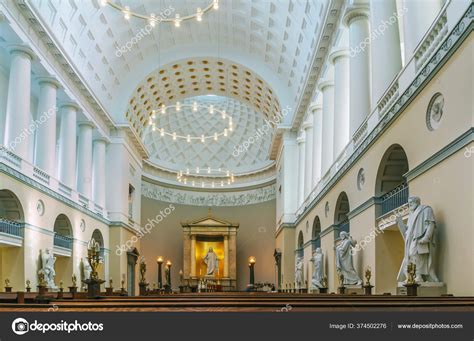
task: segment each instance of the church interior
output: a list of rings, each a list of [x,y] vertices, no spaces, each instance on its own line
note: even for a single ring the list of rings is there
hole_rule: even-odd
[[[473,4],[466,0],[41,0],[1,0],[0,5],[0,311],[42,311],[53,305],[59,311],[291,311],[345,311],[377,311],[381,306],[393,311],[474,311],[474,199]]]

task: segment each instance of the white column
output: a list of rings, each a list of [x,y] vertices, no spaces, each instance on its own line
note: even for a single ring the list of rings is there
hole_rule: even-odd
[[[60,115],[59,145],[58,156],[58,177],[61,182],[72,189],[76,189],[76,119],[79,108],[75,103],[65,103],[61,106]]]
[[[228,235],[225,235],[224,238],[224,273],[223,277],[227,278],[228,276],[229,278],[229,240]]]
[[[349,29],[350,55],[350,137],[354,134],[363,122],[366,117],[370,112],[370,52],[369,13],[368,8],[363,6],[349,6],[345,15],[344,20]]]
[[[320,179],[321,177],[321,163],[322,141],[322,105],[318,103],[310,105],[310,109],[313,113],[313,173],[313,182],[312,187],[314,188]]]
[[[11,58],[8,92],[6,112],[4,144],[18,155],[24,159],[28,159],[29,143],[33,143],[34,129],[30,129],[29,125],[30,121],[30,100],[31,78],[31,62],[34,57],[32,50],[25,46],[12,46],[10,50]]]
[[[412,56],[417,46],[440,11],[443,5],[443,0],[424,0],[426,1],[419,0],[415,1],[413,0],[404,0],[403,5],[404,21],[403,19],[404,39],[404,45],[405,63],[406,65]]]
[[[92,137],[94,126],[92,122],[80,122],[79,125],[79,130],[77,152],[77,189],[81,194],[90,199],[92,192]]]
[[[334,127],[336,131],[334,133],[334,141],[333,160],[336,160],[339,155],[350,140],[350,109],[349,105],[350,99],[350,93],[349,89],[350,85],[350,70],[349,51],[345,48],[339,48],[331,53],[329,57],[331,62],[334,66]]]
[[[105,158],[106,156],[106,146],[107,140],[100,138],[95,140],[94,139],[93,148],[92,176],[93,201],[104,208],[105,208],[106,184]]]
[[[398,18],[398,13],[402,14],[402,11],[397,12],[396,0],[387,0],[383,1],[377,0],[370,0],[370,16],[372,32],[376,35],[372,41],[371,52],[372,84],[372,104],[375,106],[378,101],[398,73],[402,67],[399,29]]]
[[[323,100],[322,117],[322,143],[321,166],[321,176],[324,176],[325,174],[331,166],[334,160],[333,158],[334,134],[334,85],[332,81],[328,80],[320,83],[319,89],[322,93]]]
[[[49,174],[55,176],[56,174],[56,139],[57,105],[56,100],[59,84],[53,77],[42,77],[38,79],[40,90],[37,115],[35,121],[37,126],[36,131],[35,158],[35,165]]]
[[[304,131],[302,131],[300,136],[297,138],[298,148],[298,207],[303,203],[304,199],[304,187],[305,181],[304,183],[305,173],[305,138]]]
[[[306,198],[310,193],[312,189],[313,177],[312,167],[313,165],[313,115],[312,111],[308,111],[307,120],[303,125],[305,132],[306,139],[305,142],[305,173],[304,175],[305,179],[304,196]]]

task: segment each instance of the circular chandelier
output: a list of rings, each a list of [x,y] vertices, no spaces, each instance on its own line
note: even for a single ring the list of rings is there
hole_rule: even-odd
[[[176,13],[174,18],[169,18],[169,14],[166,14],[166,10],[162,11],[159,15],[152,13],[149,15],[134,12],[130,10],[129,6],[122,6],[117,4],[112,0],[99,0],[100,5],[104,7],[108,5],[113,8],[123,13],[125,19],[128,20],[133,17],[148,21],[150,25],[154,27],[157,23],[164,22],[169,22],[174,23],[175,27],[180,27],[181,22],[190,20],[195,19],[201,23],[203,14],[204,14],[212,9],[217,10],[219,7],[219,0],[212,0],[206,7],[202,8],[197,8],[195,13],[186,16],[182,16],[178,13]],[[166,9],[170,12],[172,10]]]
[[[177,172],[177,181],[186,184],[190,183],[193,187],[197,186],[201,186],[202,188],[209,187],[214,188],[217,186],[224,187],[224,185],[230,185],[235,181],[233,173],[228,170],[220,168],[202,167],[197,166],[192,168],[188,168],[185,170],[181,170]]]
[[[185,140],[189,143],[196,140],[205,143],[208,139],[216,141],[222,136],[227,137],[233,130],[233,124],[232,117],[223,110],[219,110],[212,105],[208,107],[200,105],[195,102],[192,104],[182,104],[178,102],[174,105],[167,106],[163,105],[159,111],[164,116],[169,108],[173,108],[178,112],[185,108],[190,108],[194,112],[201,108],[206,108],[210,115],[220,115],[222,119],[228,121],[228,124],[223,131],[212,133],[214,134],[208,135],[203,134],[200,136],[194,136],[189,134],[183,135],[174,132],[167,131],[158,125],[153,121],[157,118],[157,111],[152,109],[152,114],[148,120],[148,124],[151,128],[153,132],[159,132],[161,137],[170,136],[174,140],[180,139]]]

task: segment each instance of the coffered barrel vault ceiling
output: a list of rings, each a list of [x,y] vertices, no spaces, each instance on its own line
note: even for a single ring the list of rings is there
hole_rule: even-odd
[[[256,72],[271,86],[283,107],[288,105],[293,108],[303,88],[303,84],[311,63],[313,53],[328,0],[264,0],[260,1],[240,0],[221,0],[217,11],[213,10],[205,14],[201,22],[193,21],[183,22],[179,28],[168,23],[157,25],[150,34],[142,37],[130,50],[118,57],[116,51],[132,39],[148,23],[135,17],[125,21],[123,14],[109,6],[101,7],[98,0],[39,0],[26,2],[82,76],[107,111],[118,121],[123,121],[128,99],[139,82],[152,72],[177,60],[198,57],[213,57],[231,60]],[[182,16],[196,11],[197,7],[205,8],[209,0],[121,0],[116,3],[129,7],[132,11],[142,13],[159,13],[170,6]]]
[[[203,15],[202,21],[189,20],[176,27],[171,23],[162,23],[145,33],[148,22],[137,18],[125,19],[123,13],[109,6],[101,6],[99,0],[37,0],[15,0],[20,4],[25,3],[103,108],[116,123],[128,123],[143,141],[151,157],[150,162],[164,169],[175,170],[198,165],[229,169],[237,174],[246,174],[270,168],[274,163],[269,159],[271,140],[274,132],[271,131],[237,158],[232,155],[233,148],[249,140],[264,123],[284,108],[289,108],[289,113],[283,119],[286,124],[292,123],[294,111],[304,91],[327,10],[328,0],[219,0],[219,10],[211,10]],[[153,110],[159,110],[162,105],[174,105],[177,101],[184,102],[214,103],[234,117],[235,129],[225,142],[224,137],[217,142],[189,146],[185,141],[162,140],[146,124]],[[211,0],[113,0],[117,5],[129,7],[131,11],[147,15],[164,13],[171,8],[170,18],[178,13],[183,16],[195,13],[198,7],[205,8]],[[168,128],[199,135],[213,128],[218,128],[219,122],[195,113],[190,113],[177,121],[164,121]]]

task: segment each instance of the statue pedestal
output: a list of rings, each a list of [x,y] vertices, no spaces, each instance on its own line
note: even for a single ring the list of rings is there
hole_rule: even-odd
[[[106,287],[106,296],[112,296],[113,294],[113,287]]]
[[[8,286],[6,287],[5,288],[5,292],[7,293],[11,293],[12,291],[12,287]]]
[[[370,285],[366,285],[362,287],[364,288],[364,294],[367,295],[372,295],[372,288],[375,286]]]
[[[342,286],[340,287],[338,287],[337,292],[338,290],[338,294],[346,294],[346,287]]]
[[[147,294],[147,289],[148,283],[139,283],[139,295],[142,296],[146,296]]]
[[[445,283],[441,282],[424,282],[418,283],[417,292],[417,296],[441,296],[447,294],[447,288]],[[406,295],[410,296],[407,288],[403,282],[399,282],[397,289],[397,295]]]
[[[96,298],[100,297],[100,285],[104,283],[106,281],[99,279],[88,279],[81,281],[86,284],[87,284],[87,297],[90,298]]]
[[[325,288],[319,288],[319,293],[322,294],[326,294],[328,293],[328,289],[327,287]]]
[[[57,299],[62,299],[63,297],[63,288],[60,288],[58,293],[57,295]]]

